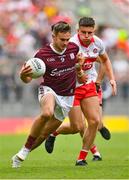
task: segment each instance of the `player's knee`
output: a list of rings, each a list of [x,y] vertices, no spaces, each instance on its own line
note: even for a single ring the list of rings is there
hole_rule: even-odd
[[[100,122],[100,120],[99,116],[97,116],[99,117],[95,116],[91,118],[88,124],[89,126],[93,126],[96,127],[94,126],[98,127]]]
[[[41,113],[41,117],[47,119],[53,118],[52,117],[54,113],[52,109],[48,108],[46,109]]]

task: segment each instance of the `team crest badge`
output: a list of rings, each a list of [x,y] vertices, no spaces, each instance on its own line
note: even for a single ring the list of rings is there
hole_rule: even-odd
[[[75,57],[74,53],[70,53],[70,58],[72,59],[76,58]]]

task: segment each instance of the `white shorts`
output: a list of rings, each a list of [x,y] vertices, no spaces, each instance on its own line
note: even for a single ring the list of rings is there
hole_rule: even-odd
[[[67,117],[70,110],[73,105],[74,97],[75,96],[61,96],[56,94],[50,87],[41,85],[40,86],[38,90],[38,98],[40,103],[41,98],[45,95],[49,93],[53,94],[55,98],[56,102],[56,105],[54,110],[54,114],[55,118],[61,121],[62,121]]]

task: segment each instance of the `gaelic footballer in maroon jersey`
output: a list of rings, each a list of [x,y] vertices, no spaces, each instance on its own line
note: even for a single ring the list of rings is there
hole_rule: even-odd
[[[46,72],[44,76],[43,75],[44,80],[41,84],[45,86],[47,86],[53,89],[58,95],[67,96],[73,95],[75,87],[76,79],[75,62],[76,64],[76,56],[79,50],[78,46],[75,44],[70,42],[67,46],[66,50],[61,54],[57,53],[53,50],[51,45],[47,45],[47,46],[39,50],[35,56],[36,57],[41,59],[45,62],[46,66]]]
[[[43,82],[39,85],[39,92],[38,96],[41,110],[40,114],[36,117],[33,124],[26,142],[19,152],[12,157],[12,167],[17,168],[21,166],[21,164],[27,157],[32,150],[36,148],[49,136],[51,132],[55,131],[60,125],[64,119],[69,113],[73,104],[74,96],[74,92],[76,80],[76,71],[75,66],[76,60],[76,56],[79,50],[78,46],[73,43],[68,43],[71,36],[71,28],[68,23],[61,21],[52,26],[52,41],[50,45],[47,45],[39,50],[35,56],[41,59],[45,62],[46,66],[46,72],[43,78]],[[31,67],[24,64],[20,72],[20,78],[24,83],[28,83],[32,81],[32,74]]]

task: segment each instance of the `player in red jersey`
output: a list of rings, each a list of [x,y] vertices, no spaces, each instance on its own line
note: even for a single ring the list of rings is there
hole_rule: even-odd
[[[45,142],[45,148],[48,153],[52,153],[54,148],[54,144],[57,136],[61,134],[65,135],[72,134],[80,133],[80,136],[83,137],[85,131],[87,127],[86,128],[86,123],[84,115],[80,113],[81,111],[81,110],[80,106],[76,106],[76,110],[75,111],[73,107],[73,112],[71,109],[71,116],[70,121],[66,122],[63,122],[58,129],[47,138]],[[96,84],[96,89],[98,94],[100,109],[101,117],[101,121],[99,124],[98,129],[104,139],[109,140],[111,136],[111,135],[108,129],[103,125],[102,118],[102,91],[100,86],[100,82],[102,81],[104,73],[104,69],[101,64],[99,68],[99,70],[98,77],[95,84]],[[93,144],[90,149],[90,150],[93,155],[93,161],[101,161],[102,159],[101,155],[96,145],[94,144]],[[98,56],[97,61],[100,62],[100,58]]]
[[[112,69],[112,66],[109,58],[106,52],[102,41],[98,37],[94,35],[95,29],[95,22],[93,18],[89,17],[84,17],[79,20],[79,26],[78,35],[74,39],[78,38],[78,40],[81,46],[83,52],[86,58],[82,67],[85,73],[89,75],[87,83],[77,87],[75,91],[75,99],[74,104],[76,105],[80,105],[83,113],[87,120],[88,124],[88,126],[84,133],[83,138],[82,148],[80,152],[77,160],[76,163],[77,166],[83,166],[87,165],[86,158],[88,154],[89,149],[90,149],[94,142],[100,121],[101,117],[99,103],[98,96],[92,72],[93,72],[94,68],[94,62],[96,61],[96,57],[100,56],[103,67],[104,66],[106,73],[109,78],[112,89],[113,96],[114,95],[116,95],[117,87],[116,89],[116,84],[114,76]]]
[[[76,71],[75,66],[77,59],[81,60],[80,54],[77,56],[79,49],[75,43],[69,42],[71,35],[71,28],[68,23],[63,22],[59,22],[52,27],[52,36],[53,42],[48,45],[42,48],[36,53],[35,57],[42,59],[46,65],[46,72],[44,76],[43,75],[43,80],[39,87],[39,96],[38,96],[41,108],[41,112],[32,125],[30,133],[25,144],[17,154],[12,157],[12,168],[16,168],[21,166],[21,162],[25,160],[29,153],[35,145],[37,141],[41,142],[47,138],[49,134],[56,130],[68,114],[72,106],[74,98],[74,93],[76,81]],[[26,64],[24,64],[21,70],[20,75],[21,80],[25,83],[28,83],[32,81],[32,75],[30,66],[26,66]],[[82,79],[85,80],[85,74]]]
[[[52,134],[46,141],[45,145],[47,152],[52,153],[53,149],[55,138],[59,133],[66,134],[75,133],[80,132],[80,133],[83,137],[83,144],[82,149],[80,152],[76,165],[86,165],[87,163],[85,160],[89,150],[90,148],[92,153],[96,152],[94,160],[95,158],[95,160],[99,158],[100,160],[100,155],[93,144],[96,134],[97,129],[100,129],[99,125],[100,126],[104,125],[100,122],[101,116],[101,111],[99,107],[98,95],[96,91],[95,83],[95,81],[98,88],[99,86],[101,77],[103,76],[103,71],[99,78],[97,80],[96,78],[96,74],[94,64],[98,56],[99,56],[110,80],[110,83],[112,87],[113,93],[115,96],[116,92],[116,82],[115,82],[110,61],[106,53],[102,42],[98,37],[94,36],[95,27],[95,23],[93,19],[85,17],[80,19],[79,24],[78,34],[74,36],[73,35],[72,41],[76,43],[79,47],[80,51],[86,58],[84,63],[82,67],[85,73],[88,74],[89,78],[88,82],[85,84],[79,85],[77,82],[77,86],[75,92],[75,97],[74,106],[70,112],[70,125],[69,123],[65,124],[65,123],[61,125],[57,131]],[[88,122],[88,126],[87,131],[85,127],[85,122],[81,116],[82,115],[81,110]],[[100,95],[101,94],[100,87],[98,90]]]
[[[86,128],[85,120],[83,115],[79,106],[76,106],[76,110],[73,108],[71,110],[69,114],[70,120],[70,122],[64,123],[62,123],[58,129],[48,137],[45,143],[45,146],[48,153],[52,153],[54,146],[55,137],[59,134],[74,134],[80,132],[81,137],[83,137],[84,132]],[[93,161],[98,161],[102,160],[101,156],[96,145],[94,143],[90,149],[91,153],[92,151],[93,157]],[[102,94],[99,86],[96,83],[96,89],[98,93],[100,106],[102,105]],[[39,146],[41,143],[42,139],[41,138],[39,142],[38,139],[35,144],[32,148],[32,150]],[[100,122],[100,127],[101,129],[105,128],[106,129],[105,127],[101,127],[104,125],[101,123]],[[107,133],[109,138],[110,134],[107,129],[106,131],[103,131]],[[101,75],[99,78],[100,81],[100,77],[102,77]],[[101,67],[101,71],[103,70]],[[101,72],[102,74],[104,73],[102,72]],[[77,112],[76,114],[75,111]],[[107,139],[107,134],[106,137]]]

